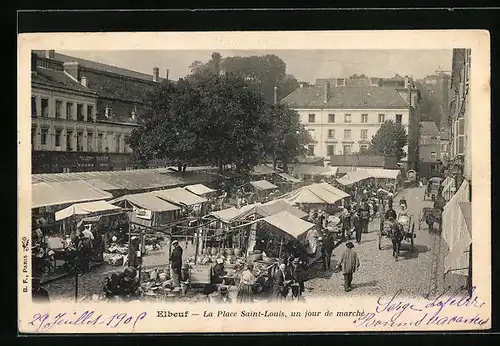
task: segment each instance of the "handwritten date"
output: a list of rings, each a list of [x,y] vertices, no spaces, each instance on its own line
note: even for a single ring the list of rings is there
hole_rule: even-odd
[[[124,326],[130,326],[134,330],[138,322],[144,320],[147,315],[145,311],[137,315],[124,313],[115,313],[107,316],[88,310],[82,313],[76,312],[71,313],[61,312],[54,315],[51,315],[47,313],[35,313],[28,325],[34,326],[36,331],[41,332],[47,332],[54,329],[58,326],[65,325],[81,326],[88,325],[99,325],[115,329]]]

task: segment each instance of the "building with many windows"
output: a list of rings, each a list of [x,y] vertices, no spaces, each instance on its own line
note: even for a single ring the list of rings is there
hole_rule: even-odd
[[[128,139],[133,129],[137,127],[137,118],[147,110],[145,93],[160,81],[159,70],[154,68],[153,76],[48,51],[35,51],[32,55],[31,93],[32,145],[32,173],[50,173],[75,171],[120,170],[134,167],[131,156],[132,151],[128,145]]]
[[[419,92],[413,86],[409,77],[397,76],[391,79],[371,78],[364,78],[347,79],[341,78],[317,80],[315,85],[307,87],[301,86],[281,101],[299,112],[302,122],[311,135],[314,141],[308,145],[309,154],[328,158],[335,155],[348,155],[356,153],[369,147],[372,138],[383,123],[387,120],[391,120],[404,126],[409,136],[408,145],[405,150],[408,154],[407,160],[412,168],[418,162],[418,154]]]

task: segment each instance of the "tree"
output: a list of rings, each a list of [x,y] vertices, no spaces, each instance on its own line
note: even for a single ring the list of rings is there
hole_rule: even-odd
[[[422,121],[435,121],[437,125],[441,124],[442,115],[444,111],[442,105],[443,102],[442,97],[442,85],[439,84],[435,85],[427,85],[420,82],[416,82],[416,87],[420,90],[421,96],[421,104],[420,104],[422,115]]]
[[[257,163],[263,152],[268,133],[272,125],[267,114],[269,113],[262,98],[252,90],[242,78],[231,74],[219,75],[208,73],[201,77],[191,78],[173,83],[166,80],[149,95],[151,111],[142,117],[142,126],[132,132],[130,141],[135,157],[143,161],[168,158],[184,162],[201,161],[217,165],[221,171],[225,164],[235,164],[237,172],[244,172]]]
[[[239,56],[222,58],[219,53],[215,52],[209,61],[205,63],[198,61],[193,62],[190,67],[192,74],[190,78],[203,78],[210,74],[217,74],[224,73],[237,75],[244,79],[256,92],[260,93],[267,103],[273,103],[274,99],[274,87],[277,87],[278,99],[285,97],[299,86],[299,82],[291,75],[286,73],[286,64],[282,59],[275,55],[240,57]]]
[[[406,154],[403,148],[408,142],[408,137],[405,128],[401,124],[393,122],[391,119],[387,121],[385,121],[373,137],[371,141],[371,145],[369,151],[380,155],[396,157],[399,162]]]

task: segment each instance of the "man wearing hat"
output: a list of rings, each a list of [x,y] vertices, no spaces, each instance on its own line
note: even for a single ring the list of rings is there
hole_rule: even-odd
[[[212,270],[212,283],[215,284],[220,284],[223,282],[223,278],[226,273],[224,269],[224,258],[223,256],[219,258],[217,258],[216,263],[213,267]]]
[[[177,240],[175,240],[171,243],[173,248],[169,259],[170,261],[171,272],[171,276],[173,283],[175,287],[179,287],[180,285],[181,275],[182,261],[182,257],[183,251],[179,244]]]
[[[49,303],[50,301],[48,292],[42,286],[41,288],[40,278],[38,277],[33,277],[32,280],[32,298],[33,302],[40,303]]]
[[[295,258],[292,263],[292,267],[290,269],[290,277],[292,281],[292,294],[293,298],[299,298],[305,290],[304,282],[306,277],[306,273],[299,259],[300,258]]]
[[[351,282],[352,284],[353,275],[360,265],[360,261],[356,252],[353,248],[354,248],[353,242],[346,242],[346,249],[342,255],[337,268],[342,270],[344,277],[344,288],[347,293],[352,289]]]

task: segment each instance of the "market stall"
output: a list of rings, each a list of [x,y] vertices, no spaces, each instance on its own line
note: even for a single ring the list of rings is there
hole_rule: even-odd
[[[308,212],[314,209],[319,209],[332,212],[339,204],[339,202],[350,195],[326,183],[320,183],[318,184],[313,184],[301,187],[281,197],[280,198],[295,206],[297,206],[302,210]]]
[[[325,166],[319,166],[307,164],[297,164],[292,166],[292,175],[303,180],[306,180],[314,182],[319,182],[326,179],[330,179],[334,178],[337,174],[337,167]]]
[[[177,205],[182,208],[182,213],[186,216],[189,214],[193,214],[193,216],[201,216],[203,213],[203,206],[208,202],[207,198],[199,196],[185,189],[181,188],[174,188],[170,189],[154,191],[154,193],[157,197],[166,201]]]
[[[216,191],[216,190],[210,188],[202,184],[194,184],[196,185],[191,185],[184,187],[184,189],[196,195],[207,198],[217,192]]]

